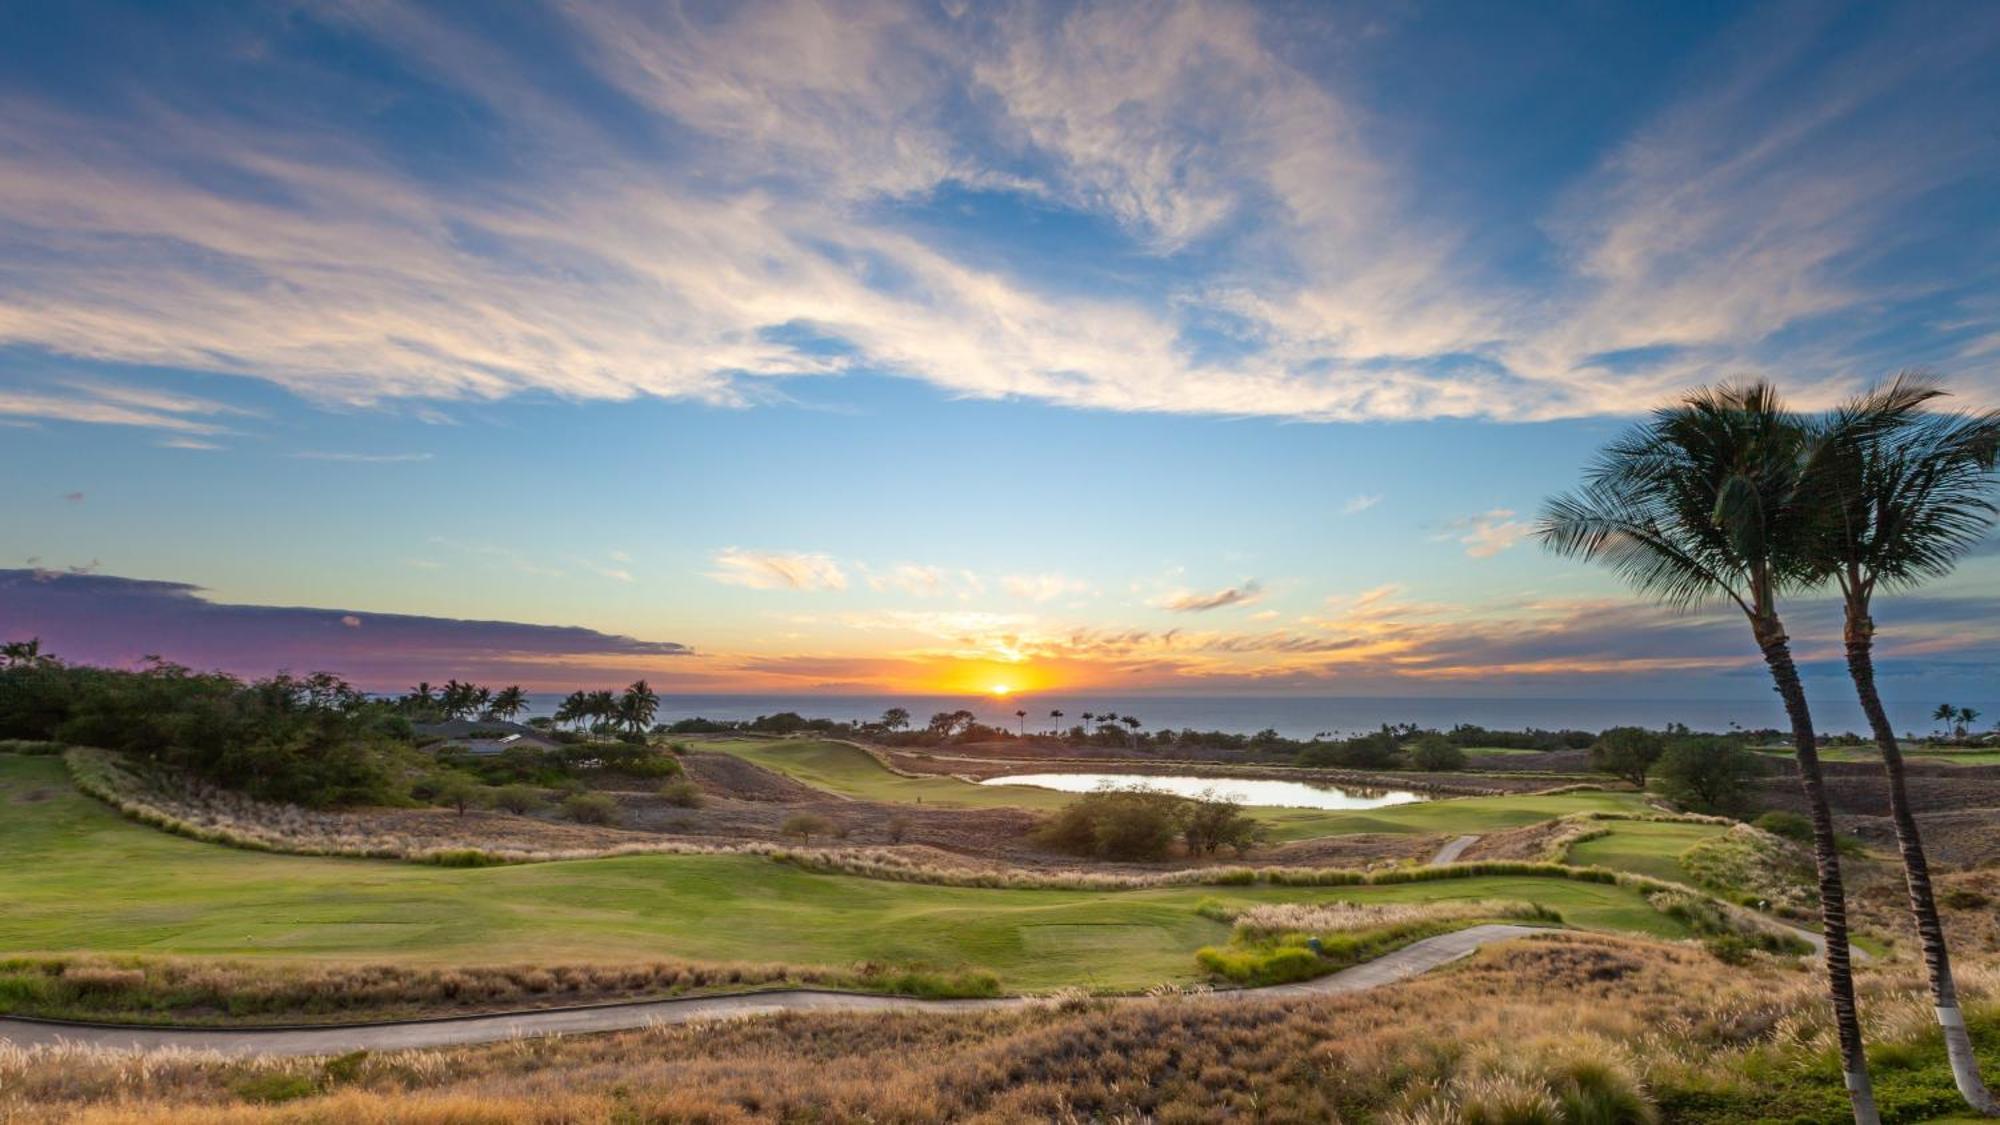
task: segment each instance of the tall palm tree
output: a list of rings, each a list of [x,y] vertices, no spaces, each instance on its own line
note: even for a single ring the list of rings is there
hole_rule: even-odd
[[[1855,1120],[1863,1125],[1878,1123],[1853,987],[1845,897],[1834,830],[1817,752],[1815,729],[1778,608],[1778,596],[1810,580],[1807,552],[1812,540],[1806,491],[1816,471],[1817,448],[1810,430],[1784,409],[1774,387],[1760,382],[1694,391],[1604,449],[1579,490],[1547,502],[1536,534],[1556,554],[1604,562],[1639,590],[1672,607],[1691,608],[1717,600],[1733,604],[1745,615],[1787,712],[1795,743],[1795,759],[1813,830],[1829,992],[1838,1032],[1843,1071]]]
[[[1959,724],[1959,737],[1963,738],[1969,733],[1982,713],[1973,707],[1962,707],[1958,709],[1957,717]]]
[[[1958,711],[1956,706],[1948,703],[1944,703],[1937,706],[1934,710],[1931,717],[1948,731],[1951,724],[1955,722]]]
[[[552,716],[554,722],[559,725],[579,722],[585,713],[587,694],[579,690],[571,693],[559,703]]]
[[[1907,589],[1944,575],[1992,529],[1997,512],[1989,493],[2000,434],[2000,415],[1938,414],[1924,408],[1944,393],[1932,381],[1906,375],[1843,406],[1824,423],[1822,532],[1815,537],[1815,564],[1820,575],[1836,583],[1844,603],[1844,638],[1848,670],[1881,756],[1887,779],[1892,820],[1905,870],[1908,895],[1955,1081],[1966,1102],[1980,1112],[2000,1116],[2000,1104],[1984,1084],[1960,1007],[1921,837],[1908,795],[1901,749],[1876,687],[1871,651],[1875,632],[1871,600],[1877,590]]]
[[[1017,709],[1016,714],[1019,725],[1021,737],[1025,738],[1025,719],[1028,712],[1024,709]]]
[[[635,682],[626,689],[617,706],[617,716],[632,733],[642,733],[651,726],[657,712],[659,700],[657,695],[644,679]]]
[[[1065,713],[1059,709],[1053,709],[1049,712],[1052,723],[1052,733],[1059,738],[1061,735],[1061,729],[1060,720],[1063,718]]]
[[[494,715],[504,719],[511,720],[527,707],[526,692],[518,685],[510,685],[497,693],[493,698],[491,710]]]

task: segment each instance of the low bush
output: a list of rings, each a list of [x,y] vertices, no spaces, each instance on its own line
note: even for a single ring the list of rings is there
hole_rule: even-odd
[[[591,793],[578,793],[570,796],[563,801],[561,808],[564,816],[576,823],[598,825],[616,825],[621,817],[618,803],[608,795]]]
[[[682,779],[667,782],[660,787],[660,796],[671,806],[691,809],[700,807],[704,804],[705,796],[701,788],[691,780]]]
[[[788,816],[780,826],[780,833],[786,836],[798,836],[802,842],[809,843],[812,835],[829,835],[835,828],[834,822],[823,816],[810,813],[800,813]]]
[[[1303,945],[1281,945],[1277,946],[1233,948],[1204,947],[1197,951],[1196,958],[1201,967],[1212,974],[1246,986],[1257,987],[1306,980],[1323,974],[1327,969],[1319,956]]]
[[[1800,842],[1810,842],[1812,838],[1812,827],[1808,818],[1798,813],[1782,810],[1772,810],[1759,815],[1752,823],[1758,828],[1784,838]]]
[[[532,786],[520,784],[500,786],[493,792],[493,804],[498,808],[513,814],[524,815],[540,810],[548,803],[541,791]]]

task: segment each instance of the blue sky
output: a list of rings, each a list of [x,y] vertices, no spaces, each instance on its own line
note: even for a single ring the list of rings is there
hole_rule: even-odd
[[[324,658],[383,686],[417,662],[549,686],[640,672],[671,688],[769,690],[1103,686],[1162,691],[1695,696],[1758,693],[1753,656],[1726,618],[1671,619],[1524,538],[1535,508],[1635,414],[1699,382],[1761,374],[1816,407],[1905,366],[1940,372],[1967,406],[2000,406],[2000,12],[1978,5],[963,4],[431,5],[24,4],[0,15],[0,543],[0,633],[38,631],[92,659],[165,651],[252,671]],[[1991,552],[1928,594],[1882,606],[1886,663],[1896,684],[1989,696],[1999,655]],[[75,616],[89,604],[139,608],[124,640]],[[478,632],[468,621],[569,627],[562,633]],[[301,607],[301,635],[251,607]],[[1811,661],[1833,641],[1795,628]]]

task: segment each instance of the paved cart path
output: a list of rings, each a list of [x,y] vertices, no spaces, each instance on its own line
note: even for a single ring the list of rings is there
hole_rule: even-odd
[[[0,1017],[0,1039],[23,1047],[64,1043],[127,1050],[192,1049],[243,1055],[321,1055],[365,1049],[376,1051],[486,1043],[521,1037],[615,1031],[709,1019],[759,1016],[791,1011],[924,1011],[950,1013],[1021,1007],[1036,1002],[1029,998],[934,1000],[802,989],[402,1022],[306,1028],[140,1028]],[[1404,980],[1470,955],[1484,945],[1549,931],[1509,924],[1484,924],[1423,939],[1369,962],[1310,981],[1270,987],[1197,993],[1204,1003],[1245,1003],[1357,992]]]
[[[1481,838],[1477,835],[1462,835],[1445,844],[1430,860],[1430,865],[1436,866],[1457,862],[1465,850]]]

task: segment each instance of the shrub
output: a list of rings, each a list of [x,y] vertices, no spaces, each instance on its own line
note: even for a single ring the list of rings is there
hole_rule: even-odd
[[[1811,822],[1804,815],[1784,810],[1771,810],[1757,817],[1752,823],[1757,827],[1778,836],[1801,842],[1810,842],[1812,838]]]
[[[1441,735],[1427,734],[1417,739],[1411,747],[1411,763],[1417,769],[1427,771],[1456,771],[1464,768],[1467,760],[1464,751]]]
[[[1245,813],[1242,805],[1211,790],[1206,790],[1193,800],[1184,811],[1182,833],[1189,855],[1212,855],[1224,846],[1232,848],[1239,856],[1247,853],[1265,838],[1266,833],[1263,825]]]
[[[523,815],[539,810],[547,803],[539,789],[527,785],[515,784],[500,787],[494,791],[493,800],[495,806],[510,813]]]
[[[676,807],[692,809],[701,807],[705,800],[705,795],[699,786],[691,780],[681,779],[665,783],[660,789],[660,795],[668,804]]]
[[[1991,905],[1991,897],[1973,888],[1955,888],[1946,892],[1942,897],[1942,902],[1949,908],[1967,910],[1979,909]]]
[[[304,1075],[279,1072],[251,1074],[238,1080],[233,1089],[236,1095],[246,1101],[267,1104],[277,1104],[313,1096],[318,1092],[316,1084]]]
[[[787,836],[798,836],[804,842],[809,844],[812,835],[825,835],[834,830],[834,823],[826,817],[810,813],[798,813],[788,817],[780,826],[780,832]]]
[[[1302,945],[1281,945],[1274,947],[1204,947],[1196,952],[1197,962],[1210,973],[1241,984],[1255,987],[1310,979],[1323,971],[1320,957]]]
[[[1191,801],[1145,787],[1104,788],[1077,798],[1053,815],[1031,834],[1036,842],[1056,850],[1114,860],[1151,860],[1166,857],[1176,836],[1181,834],[1190,814]]]
[[[598,825],[615,825],[619,819],[619,807],[611,797],[602,794],[588,793],[578,793],[566,798],[562,805],[563,815],[578,823]]]
[[[891,843],[900,844],[905,840],[912,826],[911,822],[906,816],[896,815],[889,818],[885,825],[885,834]]]

